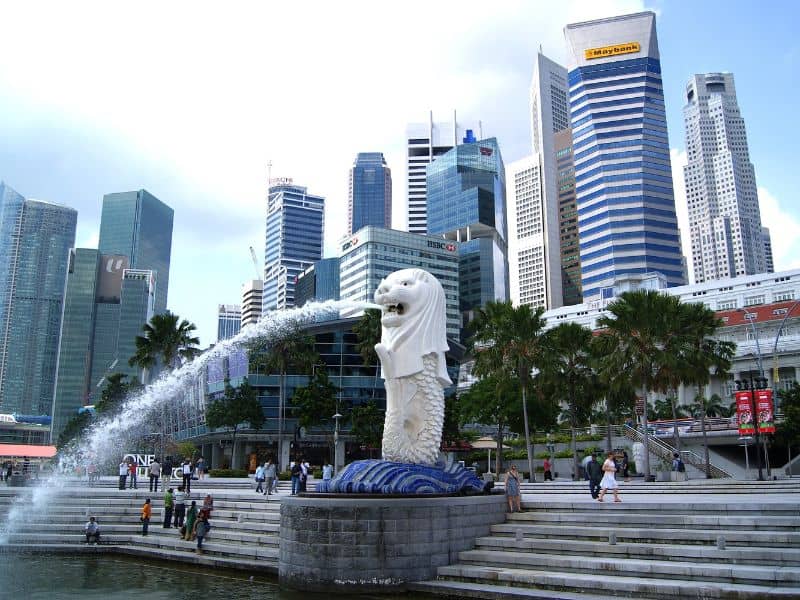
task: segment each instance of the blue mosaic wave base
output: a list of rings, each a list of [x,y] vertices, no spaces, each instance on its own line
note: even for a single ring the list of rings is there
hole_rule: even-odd
[[[326,493],[414,495],[429,494],[475,494],[484,492],[485,483],[471,471],[456,463],[446,468],[442,465],[430,466],[392,462],[380,460],[363,460],[350,463],[332,480],[319,482],[317,492]]]

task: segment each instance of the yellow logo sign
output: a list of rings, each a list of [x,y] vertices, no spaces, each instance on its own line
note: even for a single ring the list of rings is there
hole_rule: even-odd
[[[585,59],[588,60],[624,54],[635,53],[640,51],[640,44],[637,42],[628,42],[625,43],[602,47],[586,49],[585,52]]]

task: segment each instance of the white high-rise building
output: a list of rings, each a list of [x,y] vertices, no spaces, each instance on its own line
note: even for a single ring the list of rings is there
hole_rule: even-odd
[[[408,201],[407,232],[423,234],[427,234],[427,197],[426,166],[464,140],[468,129],[458,124],[454,110],[452,122],[434,122],[432,112],[430,112],[428,121],[423,123],[412,123],[407,125],[407,195]],[[478,140],[483,138],[480,124],[472,129]]]
[[[567,69],[538,52],[534,66],[530,94],[531,125],[533,154],[507,167],[507,200],[509,204],[509,266],[512,301],[516,304],[527,304],[555,308],[563,304],[560,242],[558,178],[554,135],[570,127],[568,102]]]
[[[262,314],[263,298],[263,291],[264,283],[262,279],[247,281],[242,287],[241,324],[241,328],[258,321]]]
[[[754,169],[749,157],[745,124],[738,107],[733,75],[729,73],[696,74],[687,82],[684,112],[688,164],[684,168],[692,252],[692,259],[695,283],[731,277],[768,272]]]
[[[547,301],[548,284],[546,254],[543,193],[542,186],[542,166],[539,154],[535,154],[508,165],[506,169],[506,196],[508,204],[509,234],[509,278],[511,299],[514,306],[523,305],[550,307]]]

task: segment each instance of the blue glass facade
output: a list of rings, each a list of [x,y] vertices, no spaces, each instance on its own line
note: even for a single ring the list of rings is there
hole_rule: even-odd
[[[241,305],[219,305],[218,310],[218,329],[217,342],[234,337],[238,334],[241,329],[242,313]]]
[[[387,165],[383,154],[379,152],[358,154],[350,173],[349,208],[349,233],[351,234],[365,226],[372,225],[385,228],[391,228],[392,206],[392,183],[391,172]]]
[[[295,306],[303,306],[306,302],[313,301],[338,300],[340,288],[340,263],[339,258],[327,258],[316,262],[313,266],[305,270],[297,279],[295,291]]]
[[[166,312],[167,304],[174,210],[145,190],[106,194],[103,201],[99,241],[99,250],[101,254],[128,256],[130,268],[154,271],[156,276],[155,314]]]
[[[428,222],[428,233],[461,242],[459,249],[459,299],[462,315],[462,325],[466,325],[474,309],[484,305],[489,300],[506,301],[509,297],[508,271],[505,168],[496,138],[458,145],[427,166]]]
[[[289,184],[270,187],[268,201],[266,228],[265,271],[263,298],[263,311],[287,308],[295,306],[294,289],[296,279],[304,270],[322,258],[324,222],[324,197],[308,194],[306,188]]]
[[[75,241],[77,213],[74,209],[46,202],[26,199],[0,181],[0,413],[51,414],[57,364],[59,339],[69,252]]]
[[[684,266],[676,218],[664,101],[654,15],[650,12],[567,26],[566,32],[575,63],[568,75],[574,157],[575,187],[580,245],[581,283],[584,301],[597,300],[620,279],[632,274],[659,273],[665,276],[669,286],[685,284]],[[591,50],[606,46],[609,40],[634,44],[620,56],[595,58]]]

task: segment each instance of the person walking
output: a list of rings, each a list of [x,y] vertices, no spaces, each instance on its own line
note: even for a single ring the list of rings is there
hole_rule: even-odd
[[[186,510],[185,503],[186,495],[182,486],[180,486],[174,496],[174,528],[180,528],[184,525],[185,511]]]
[[[195,466],[195,470],[198,480],[200,481],[204,479],[205,472],[206,466],[204,459],[201,455],[197,461]]]
[[[291,484],[291,495],[296,495],[299,490],[300,482],[301,468],[298,462],[294,461],[290,464]]]
[[[266,484],[266,489],[265,494],[269,495],[273,493],[273,487],[277,478],[277,469],[275,464],[269,458],[264,467],[264,473]]]
[[[124,490],[126,485],[126,481],[129,473],[129,467],[127,462],[123,460],[119,465],[119,489]]]
[[[607,490],[611,489],[614,496],[614,502],[621,502],[618,493],[618,484],[615,477],[616,469],[616,464],[614,460],[614,453],[609,450],[607,457],[602,466],[604,474],[600,483],[601,490],[597,498],[598,502],[602,502]]]
[[[164,513],[163,528],[168,528],[171,526],[174,504],[173,488],[168,488],[168,489],[164,496]]]
[[[598,495],[599,495],[600,483],[603,476],[603,472],[601,464],[597,461],[597,457],[596,453],[592,453],[590,461],[586,465],[587,474],[589,479],[589,485],[590,493],[593,499],[597,499]]]
[[[553,481],[551,466],[551,461],[550,463],[549,457],[545,457],[543,463],[544,481]]]
[[[192,476],[192,465],[190,459],[186,458],[183,463],[181,467],[182,471],[182,478],[183,486],[187,493],[190,493],[191,482]]]
[[[255,471],[255,480],[257,485],[255,489],[256,493],[264,494],[263,484],[265,480],[265,465],[258,465]]]
[[[159,480],[161,473],[161,465],[156,458],[151,464],[149,468],[149,491],[157,493]]]
[[[173,473],[173,463],[171,457],[166,457],[163,464],[162,473],[162,489],[164,485],[170,486]]]
[[[209,515],[207,511],[201,510],[195,526],[195,533],[197,540],[197,547],[196,552],[199,554],[203,554],[203,550],[202,546],[204,540],[211,528],[209,520]]]
[[[129,481],[130,479],[129,489],[138,489],[137,475],[138,465],[135,459],[132,459],[129,463]]]
[[[322,473],[322,477],[323,481],[330,481],[332,478],[333,468],[331,464],[327,463],[323,466]]]
[[[186,515],[184,538],[186,541],[190,541],[193,539],[194,531],[194,527],[197,517],[198,511],[196,501],[192,501]]]
[[[518,472],[516,465],[512,465],[508,472],[506,473],[505,486],[505,491],[509,507],[509,512],[515,512],[515,506],[517,512],[521,512],[520,482]]]
[[[152,512],[151,498],[147,498],[141,510],[141,515],[140,520],[142,524],[142,536],[148,536],[148,530]]]

